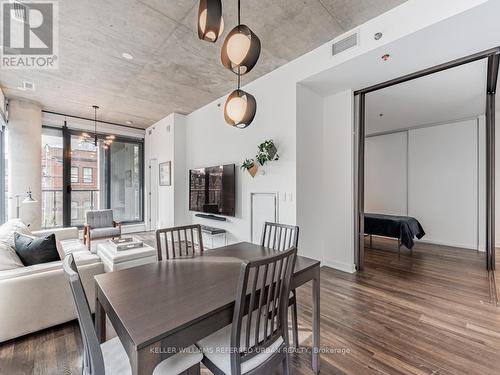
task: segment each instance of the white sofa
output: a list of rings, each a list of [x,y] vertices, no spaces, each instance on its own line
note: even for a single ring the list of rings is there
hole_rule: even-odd
[[[62,268],[62,261],[57,261],[31,266],[21,267],[0,271],[0,343],[8,340],[75,319],[76,313],[72,294]],[[79,269],[87,296],[89,301],[95,301],[95,291],[94,276],[104,272],[103,265],[97,255],[90,253],[78,237],[78,228],[63,228],[57,229],[40,231],[31,233],[36,236],[54,233],[65,254],[72,253]],[[93,311],[95,307],[90,302],[90,306]]]

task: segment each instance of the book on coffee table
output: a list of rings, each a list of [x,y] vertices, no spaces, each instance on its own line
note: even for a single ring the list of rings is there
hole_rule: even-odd
[[[134,249],[143,247],[144,246],[143,242],[136,239],[132,237],[125,237],[115,240],[111,240],[110,243],[116,250],[117,251],[121,251]]]

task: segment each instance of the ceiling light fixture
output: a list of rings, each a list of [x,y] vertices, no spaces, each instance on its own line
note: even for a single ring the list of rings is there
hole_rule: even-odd
[[[222,15],[222,5],[221,0],[200,0],[198,15],[198,33],[199,39],[214,43],[215,43],[223,32],[224,28],[224,23]]]
[[[93,143],[96,148],[97,148],[99,139],[98,140],[97,125],[97,111],[100,107],[96,105],[93,105],[94,113],[94,132],[93,136],[86,132],[81,133],[80,138],[81,141],[85,142],[90,143],[93,138]],[[112,144],[116,137],[113,135],[106,135],[103,141],[104,145],[103,146],[104,149],[108,149],[111,144]]]
[[[123,54],[122,52],[122,57],[128,60],[133,60],[133,58],[134,58],[132,54],[125,52]]]
[[[221,60],[223,65],[238,75],[243,75],[251,71],[256,64],[260,56],[261,46],[260,40],[257,36],[248,26],[241,24],[241,11],[240,0],[238,0],[238,25],[232,29],[225,39],[221,53]]]
[[[254,96],[240,89],[240,75],[238,75],[238,88],[229,95],[224,106],[224,117],[227,124],[243,129],[249,126],[253,120],[256,114],[257,104]]]

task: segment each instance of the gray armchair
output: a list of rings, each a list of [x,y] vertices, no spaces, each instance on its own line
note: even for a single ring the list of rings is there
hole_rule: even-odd
[[[104,210],[86,211],[86,224],[84,224],[84,242],[90,250],[91,246],[91,240],[96,239],[110,238],[112,239],[121,237],[121,223],[117,221],[113,220],[113,212],[111,209]]]

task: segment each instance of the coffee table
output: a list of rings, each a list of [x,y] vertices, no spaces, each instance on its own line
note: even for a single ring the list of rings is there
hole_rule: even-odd
[[[110,241],[106,241],[97,244],[97,255],[100,257],[104,267],[105,272],[111,272],[134,267],[158,261],[157,260],[157,253],[155,248],[144,244],[143,247],[126,250],[117,251],[115,246],[112,245]]]

